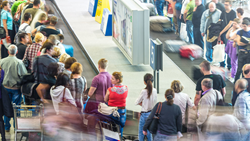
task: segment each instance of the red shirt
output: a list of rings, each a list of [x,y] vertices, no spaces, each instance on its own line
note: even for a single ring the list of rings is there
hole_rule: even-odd
[[[128,94],[128,90],[127,86],[123,85],[119,86],[116,86],[108,88],[109,94],[110,92],[108,104],[109,106],[120,107],[125,107],[126,105],[126,99]]]

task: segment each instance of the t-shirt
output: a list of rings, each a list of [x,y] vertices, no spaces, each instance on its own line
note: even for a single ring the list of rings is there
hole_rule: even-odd
[[[196,28],[200,28],[201,20],[202,15],[205,10],[205,8],[202,4],[198,6],[197,7],[197,8],[195,12],[193,12],[192,23],[193,23],[193,27]]]
[[[42,23],[38,22],[35,24],[35,28],[36,28],[41,25],[44,25]]]
[[[213,89],[217,90],[221,92],[221,89],[225,87],[226,85],[223,79],[220,75],[212,74],[208,75],[206,75],[201,78],[197,81],[196,87],[196,91],[201,91],[203,92],[201,87],[201,83],[204,78],[209,78],[213,80]]]
[[[108,88],[111,87],[113,87],[113,84],[111,82],[111,78],[112,76],[107,72],[101,72],[96,76],[94,77],[92,82],[91,87],[97,88],[96,89],[95,93],[96,99],[96,101],[99,102],[104,102],[104,98]]]
[[[25,33],[29,34],[27,33],[31,34],[31,27],[26,23],[25,23],[21,24],[21,26],[19,27],[19,31],[23,30],[24,29],[25,29]],[[26,26],[27,26],[27,27],[26,28]]]
[[[193,10],[195,6],[195,0],[193,0],[189,2],[186,7],[186,10],[188,10],[187,14],[187,18],[185,19],[192,21],[193,14]]]
[[[247,37],[245,38],[250,38],[250,30],[248,31],[241,30],[237,32],[237,35]],[[243,49],[247,46],[239,46],[239,49]],[[242,31],[242,35],[241,33]]]
[[[3,19],[6,20],[7,20],[7,28],[8,30],[12,30],[13,28],[13,19],[10,13],[11,12],[8,12],[3,9],[2,8],[1,15],[1,27],[5,27],[3,25]]]
[[[225,12],[225,11],[221,13],[220,19],[222,20],[222,28],[224,29],[230,21],[233,21],[236,17],[236,12],[233,10],[232,9],[229,13]]]
[[[15,1],[12,6],[11,8],[11,12],[13,16],[14,16],[16,12],[19,5],[26,2],[26,0],[22,1]]]
[[[60,35],[60,32],[56,30],[48,28],[44,28],[39,31],[42,32],[42,31],[46,33],[46,37],[48,37],[52,34],[58,35],[59,33]]]
[[[18,45],[17,43],[18,53],[16,55],[17,58],[22,60],[24,56],[27,46],[28,45],[25,45],[21,43],[19,43]]]
[[[128,87],[124,85],[120,86],[116,86],[108,88],[109,94],[110,92],[109,97],[108,104],[109,106],[118,107],[125,107],[126,105],[126,100],[128,93]]]
[[[22,16],[22,18],[23,20],[23,15],[24,17],[25,13],[30,13],[32,15],[32,19],[30,23],[32,23],[33,17],[34,19],[36,12],[40,9],[34,8],[30,8],[26,9]]]

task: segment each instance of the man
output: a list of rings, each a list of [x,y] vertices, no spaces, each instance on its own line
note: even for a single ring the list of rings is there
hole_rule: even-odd
[[[58,18],[56,16],[52,16],[54,17],[51,17],[50,24],[45,27],[46,28],[41,29],[40,33],[41,32],[43,32],[41,31],[45,32],[47,37],[48,37],[52,34],[58,35],[59,33],[60,35],[60,31],[57,29],[55,27],[58,21]]]
[[[198,132],[198,134],[201,141],[202,139],[204,130],[203,130],[206,124],[207,119],[210,115],[214,113],[216,108],[216,105],[218,101],[223,99],[223,98],[219,91],[213,89],[213,80],[209,78],[206,78],[202,80],[201,85],[203,91],[202,95],[204,95],[200,100],[198,105],[198,109],[197,114],[198,117],[196,121]]]
[[[207,9],[209,9],[209,4],[212,2],[214,2],[216,4],[216,8],[220,10],[221,12],[225,11],[225,8],[223,4],[218,1],[220,0],[213,0],[205,5],[206,10]]]
[[[221,41],[222,40],[225,45],[227,45],[227,41],[226,34],[229,29],[231,26],[233,22],[233,21],[236,17],[236,13],[232,8],[231,9],[232,5],[230,0],[226,0],[224,3],[225,9],[225,11],[221,13],[221,16],[219,21],[222,21],[222,29],[223,29],[220,33],[218,39],[218,41]],[[227,67],[229,71],[231,68],[231,60],[227,54]],[[220,65],[221,67],[225,67],[225,61],[224,61],[220,63]],[[226,59],[226,56],[225,57]]]
[[[243,73],[244,79],[246,79],[248,83],[247,91],[250,93],[250,85],[249,87],[250,83],[250,64],[245,64],[242,69]],[[232,100],[232,105],[235,105],[236,100],[239,95],[238,95],[235,90],[234,88]]]
[[[205,8],[201,2],[201,0],[195,0],[196,7],[194,9],[192,20],[193,25],[193,29],[194,43],[195,44],[199,46],[203,49],[204,47],[204,43],[203,38],[200,31],[201,18],[203,13],[205,10]]]
[[[203,92],[204,92],[201,85],[202,80],[206,78],[209,78],[213,80],[213,86],[212,88],[219,91],[223,96],[224,97],[225,97],[226,91],[225,87],[226,85],[223,79],[220,75],[212,74],[211,71],[211,67],[209,62],[208,61],[204,61],[200,64],[200,68],[201,72],[205,75],[197,81],[196,86],[196,95],[194,101],[195,105],[198,105],[198,103],[201,97],[204,96]]]
[[[70,58],[66,59],[65,64],[64,68],[65,66],[65,68],[63,72],[64,73],[68,75],[70,78],[71,73],[72,73],[70,68],[73,63],[77,62],[76,58],[72,57],[68,57]]]
[[[187,34],[189,38],[189,42],[192,44],[194,43],[193,30],[193,26],[192,22],[193,12],[195,5],[195,0],[190,0],[190,2],[188,3],[184,12],[184,21],[186,24],[186,28]]]
[[[95,92],[96,101],[99,102],[104,102],[104,98],[107,90],[108,88],[113,86],[111,82],[111,77],[113,76],[107,72],[108,62],[107,60],[103,58],[98,61],[98,68],[100,73],[96,76],[94,77],[88,94],[91,97]]]
[[[40,0],[34,0],[33,4],[33,8],[29,8],[24,11],[22,19],[23,20],[25,13],[29,13],[33,16],[31,17],[35,17],[35,15],[39,9],[40,7]],[[33,19],[29,22],[31,23]]]
[[[235,77],[235,82],[239,79],[242,72],[242,68],[245,64],[250,63],[250,52],[249,43],[247,44],[248,43],[243,43],[242,40],[243,38],[241,37],[250,38],[250,26],[249,28],[250,22],[248,20],[244,19],[242,23],[242,30],[241,30],[237,32],[237,36],[235,40],[234,41],[234,45],[232,46],[236,47],[236,42],[238,46],[238,66],[237,71]]]
[[[30,25],[29,25],[32,20],[32,15],[29,13],[25,13],[24,16],[23,20],[25,21],[20,25],[18,33],[19,32],[27,33],[29,38],[29,42],[27,43],[32,44],[31,32],[31,28]]]
[[[200,30],[201,34],[203,37],[207,34],[207,30],[209,26],[213,23],[217,23],[220,17],[221,13],[221,11],[217,9],[216,10],[216,6],[214,2],[210,2],[209,5],[209,9],[207,9],[207,10],[203,12],[201,20]],[[206,57],[207,61],[211,62],[213,61],[212,57],[213,49],[212,50],[213,45],[210,41],[209,43],[206,39]]]
[[[250,93],[246,91],[248,84],[247,80],[243,79],[240,79],[236,81],[235,86],[235,90],[239,96],[238,97],[235,103],[234,107],[234,111],[233,115],[238,118],[238,120],[242,122],[248,132],[248,138],[245,140],[249,140],[250,122]]]
[[[1,60],[0,61],[0,65],[2,69],[3,69],[5,73],[3,81],[3,85],[6,89],[13,104],[14,102],[16,105],[20,105],[22,100],[22,95],[20,90],[20,86],[19,84],[21,80],[21,76],[25,75],[27,72],[27,71],[22,61],[22,60],[16,58],[16,55],[18,51],[16,46],[14,45],[10,45],[8,49],[9,56]],[[4,116],[5,129],[8,133],[9,132],[11,125],[9,122],[10,120],[10,118]]]
[[[17,43],[18,52],[16,56],[17,58],[22,60],[24,56],[27,46],[28,42],[29,44],[30,39],[27,33],[22,33],[19,35],[19,39],[20,43],[18,45]]]

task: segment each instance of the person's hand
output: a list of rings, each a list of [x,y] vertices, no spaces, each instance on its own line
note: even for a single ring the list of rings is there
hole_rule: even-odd
[[[221,42],[221,35],[218,36],[217,44]]]
[[[181,15],[180,13],[179,19],[181,19]]]
[[[233,43],[233,47],[235,48],[236,47],[236,43],[234,41]]]
[[[184,19],[184,23],[186,23],[187,19]]]
[[[42,102],[45,103],[49,103],[46,99],[42,99]]]
[[[195,110],[196,110],[196,106],[193,106],[192,109]]]
[[[203,33],[200,34],[204,37],[206,35]]]
[[[193,10],[194,13],[197,9],[197,5]]]
[[[146,135],[147,135],[147,131],[143,131],[143,134]]]

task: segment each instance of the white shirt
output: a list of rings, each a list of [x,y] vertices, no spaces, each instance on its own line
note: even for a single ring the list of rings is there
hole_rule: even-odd
[[[187,4],[191,1],[189,0],[184,0],[182,5],[181,14],[184,14],[184,12],[186,9]]]
[[[19,31],[23,30],[26,27],[26,29],[25,29],[25,33],[29,33],[30,34],[31,33],[31,27],[26,23],[21,24],[21,26],[19,27]],[[28,25],[28,26],[27,25]],[[26,26],[27,26],[27,27]]]
[[[138,104],[142,103],[142,107],[141,111],[143,112],[147,112],[153,109],[153,108],[157,102],[157,90],[154,88],[153,87],[152,93],[150,97],[151,98],[148,98],[148,94],[147,89],[144,89],[142,90],[140,95],[135,102],[136,105],[140,105]]]
[[[188,104],[189,107],[193,107],[194,105],[193,103],[187,94],[185,93],[179,92],[181,93],[175,93],[174,102],[174,104],[178,105],[180,107],[182,114],[182,123],[185,124],[185,119],[186,105]]]

